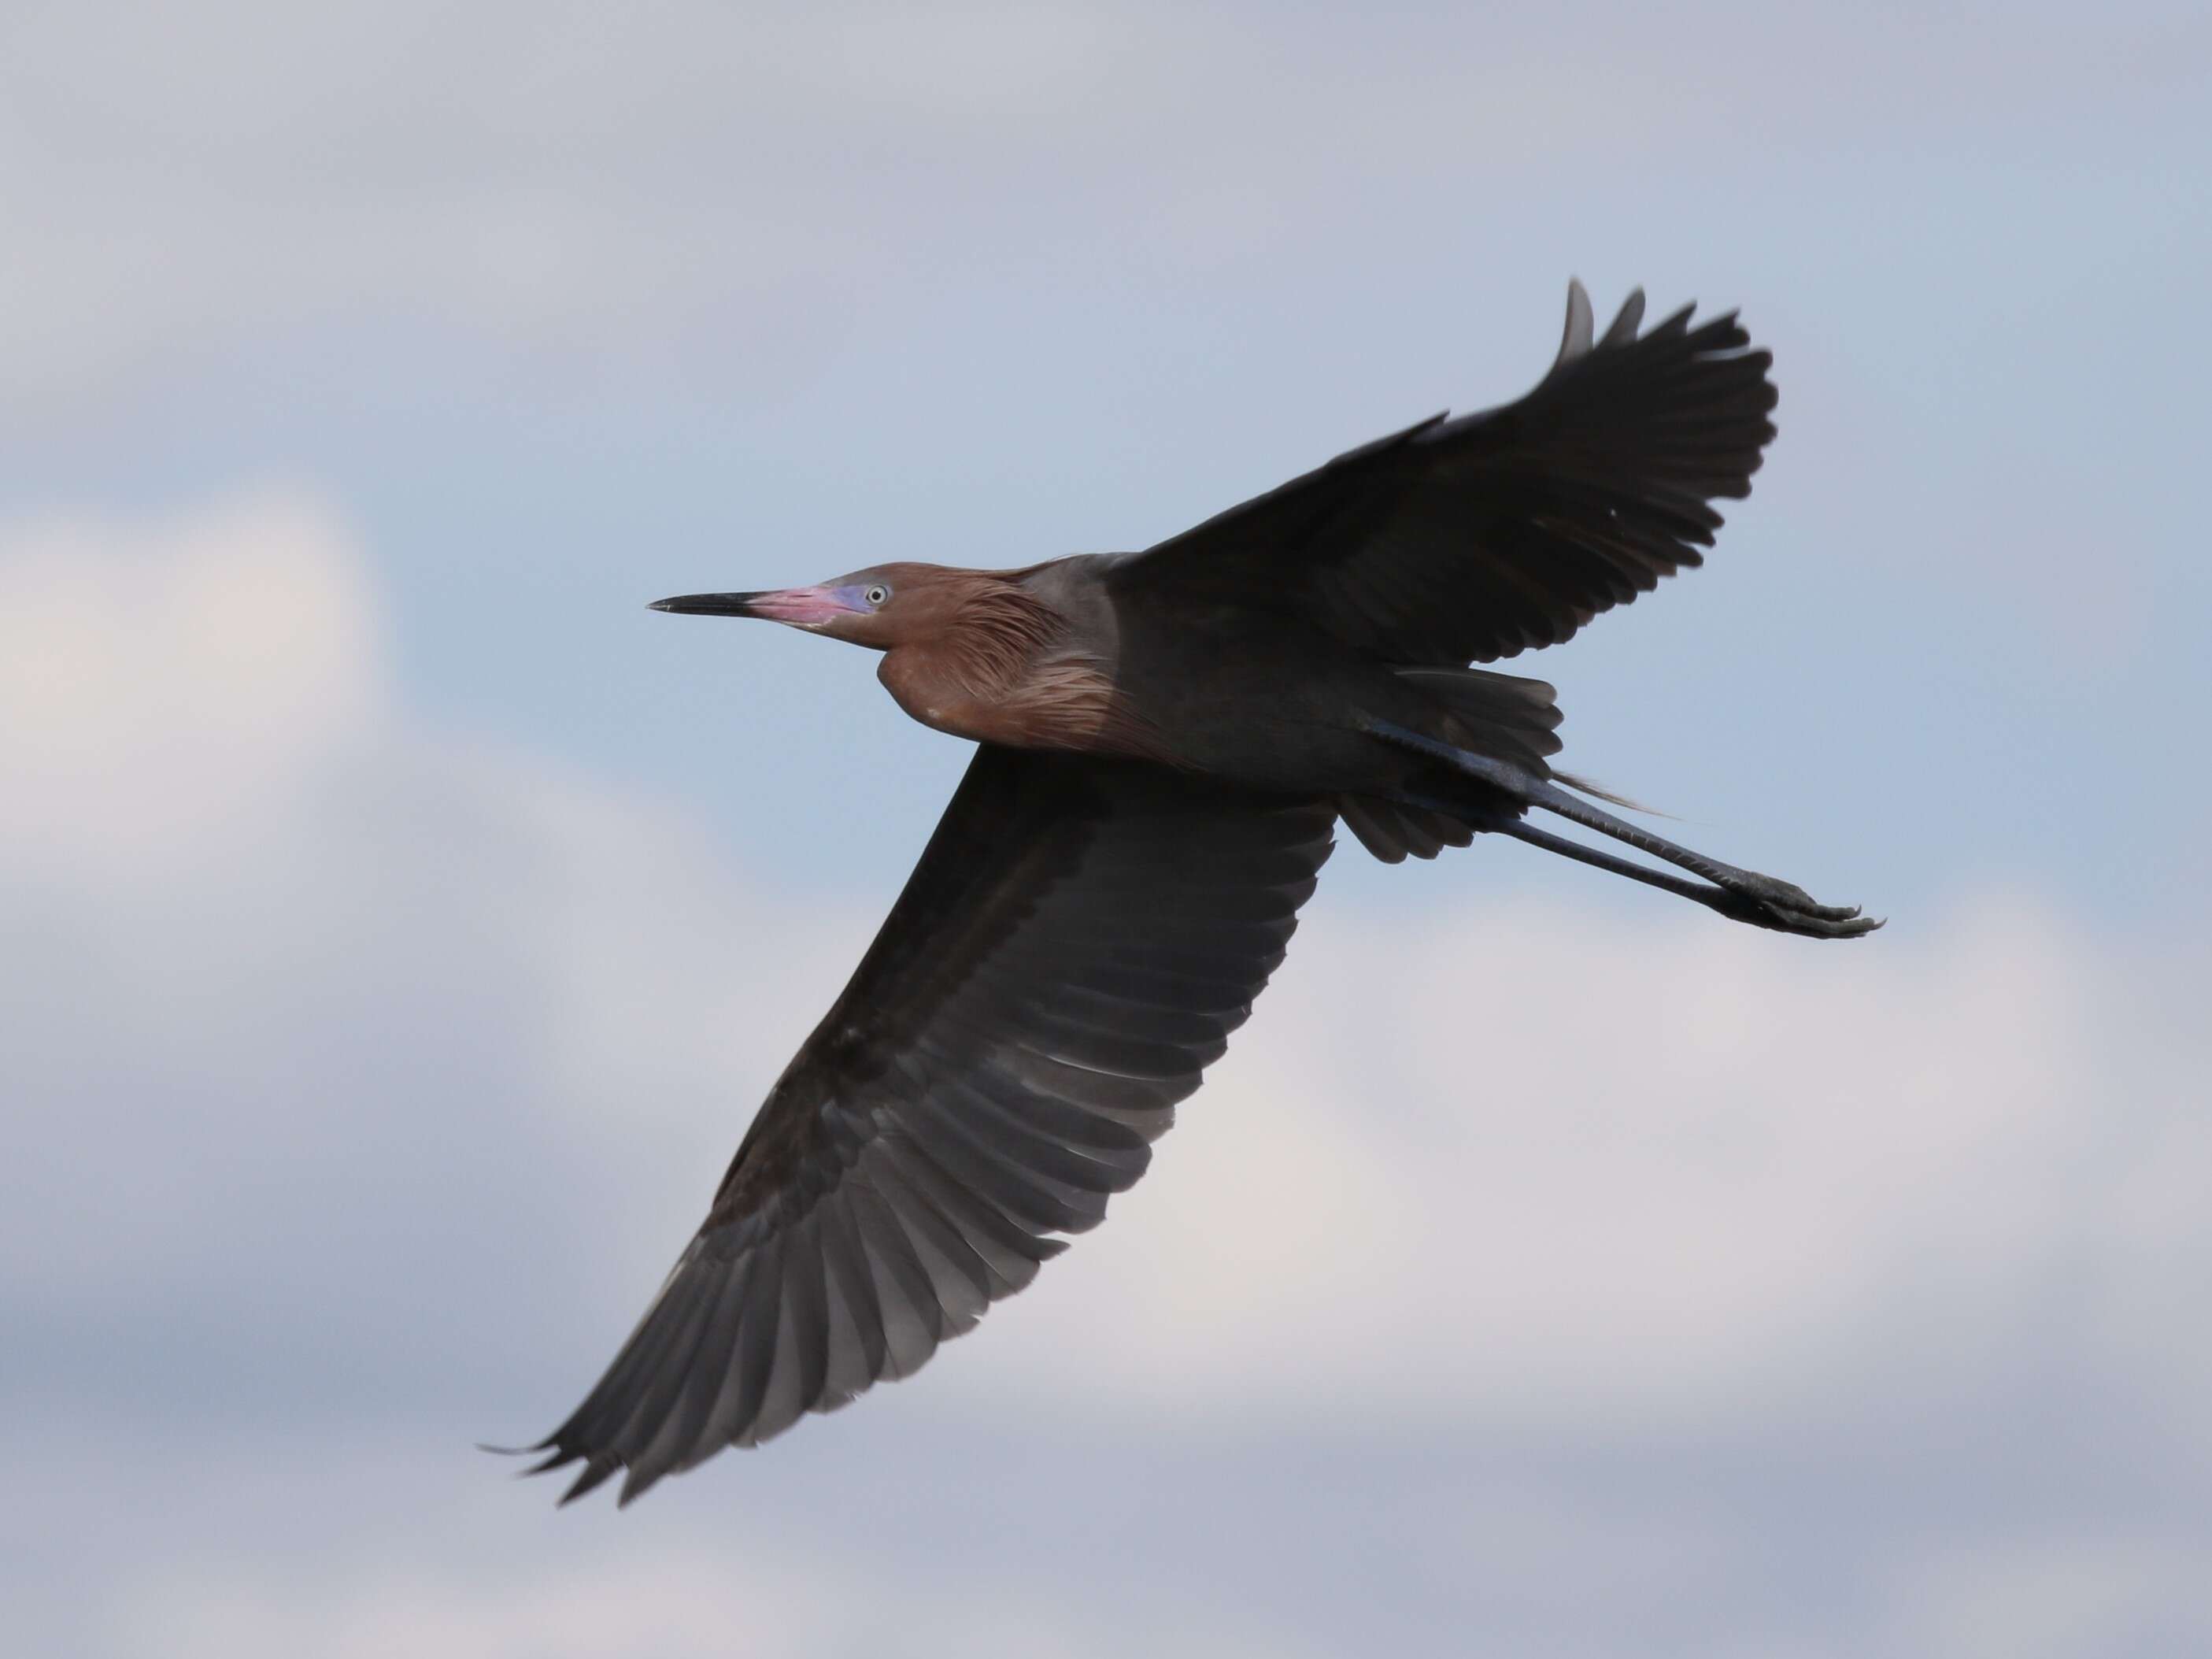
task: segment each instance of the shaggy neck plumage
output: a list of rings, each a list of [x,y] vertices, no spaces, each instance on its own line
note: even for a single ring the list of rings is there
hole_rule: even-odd
[[[1055,608],[1022,586],[983,572],[963,580],[943,637],[933,645],[931,653],[981,695],[992,695],[1012,688],[1031,667],[1038,654],[1066,632],[1066,623]]]

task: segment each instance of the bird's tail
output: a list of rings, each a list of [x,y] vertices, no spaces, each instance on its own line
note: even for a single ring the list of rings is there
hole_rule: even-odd
[[[1557,706],[1555,688],[1545,681],[1471,668],[1402,667],[1392,671],[1399,681],[1419,690],[1442,710],[1444,729],[1437,734],[1462,748],[1521,767],[1543,778],[1553,775],[1547,760],[1563,746],[1555,731],[1565,718]]]
[[[1501,762],[1626,810],[1647,813],[1652,810],[1580,776],[1553,771],[1547,760],[1563,746],[1556,731],[1563,720],[1553,686],[1544,681],[1474,668],[1402,667],[1392,671],[1399,680],[1420,690],[1438,710],[1437,737],[1466,751]],[[1348,796],[1339,800],[1340,815],[1356,836],[1378,860],[1395,864],[1409,855],[1432,859],[1446,848],[1470,844],[1477,824],[1494,817],[1499,804],[1488,797],[1472,804],[1468,818],[1399,801]],[[1463,781],[1439,781],[1437,793],[1453,799],[1464,786]]]
[[[1401,667],[1391,671],[1401,682],[1419,692],[1434,711],[1430,725],[1440,739],[1548,778],[1553,775],[1547,759],[1562,746],[1554,732],[1562,720],[1553,686],[1543,681],[1471,668]],[[1475,831],[1460,817],[1443,811],[1369,796],[1345,796],[1337,803],[1343,822],[1376,858],[1394,864],[1409,856],[1432,859],[1446,848],[1468,846]]]
[[[1579,775],[1554,770],[1551,775],[1554,781],[1581,793],[1624,809],[1648,816],[1673,819],[1675,816],[1613,792]]]

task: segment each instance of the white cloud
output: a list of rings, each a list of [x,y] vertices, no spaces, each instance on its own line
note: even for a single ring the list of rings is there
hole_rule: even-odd
[[[503,4],[288,7],[240,0],[167,18],[92,7],[15,9],[0,27],[0,204],[20,245],[0,283],[0,387],[29,408],[100,402],[116,387],[304,328],[452,331],[524,356],[683,362],[704,349],[773,386],[817,358],[878,292],[945,264],[990,263],[997,227],[1018,222],[1040,247],[1149,248],[1148,258],[1185,272],[1276,244],[1284,226],[1335,220],[1376,181],[1426,213],[1475,189],[1560,194],[1656,160],[1672,181],[1727,149],[1762,155],[1869,145],[2092,138],[2081,114],[2157,88],[2159,27],[2045,17],[1819,19],[1723,3],[1695,20],[1623,11],[1597,25],[1541,10],[1370,19],[1139,6],[653,6],[611,14]]]
[[[1907,1580],[1921,1603],[1918,1618],[1930,1651],[1973,1659],[2030,1659],[2086,1653],[2147,1653],[2198,1650],[2212,1639],[2212,1603],[2183,1588],[2203,1580],[2203,1554],[2165,1538],[2114,1535],[2086,1529],[2076,1535],[1978,1546],[1948,1552]]]
[[[49,854],[75,865],[107,858],[127,871],[131,853],[164,853],[269,809],[268,792],[288,788],[337,747],[356,739],[389,692],[381,679],[379,604],[343,532],[307,497],[273,492],[152,527],[123,520],[58,515],[8,526],[0,555],[0,772],[10,786],[0,799],[0,832],[20,860],[45,836]]]
[[[1865,1407],[1904,1388],[1963,1401],[2035,1356],[2057,1286],[2097,1334],[2087,1358],[2139,1408],[2172,1412],[2201,1439],[2212,1352],[2165,1285],[2200,1285],[2212,1258],[2212,1220],[2184,1199],[2212,1152],[2201,1115],[2202,1042],[2140,1012],[2131,981],[2158,967],[2125,963],[2018,893],[1971,902],[1915,939],[1907,923],[1848,951],[1726,932],[1699,915],[1653,915],[1642,895],[1611,893],[1583,910],[1459,902],[1425,919],[1378,921],[1319,908],[1249,1032],[1104,1234],[1066,1261],[1018,1334],[1027,1357],[1067,1388],[1187,1402],[1209,1392],[1242,1412],[1358,1403],[1544,1425],[1722,1422]]]
[[[15,1011],[11,1083],[32,1123],[15,1169],[24,1191],[0,1216],[9,1292],[74,1324],[68,1342],[124,1339],[133,1317],[204,1329],[225,1343],[272,1311],[293,1325],[299,1345],[233,1359],[281,1391],[286,1366],[334,1344],[386,1352],[394,1329],[485,1291],[481,1282],[438,1278],[441,1258],[474,1256],[489,1232],[477,1207],[520,1197],[507,1220],[551,1231],[581,1156],[618,1168],[629,1139],[676,1109],[741,1127],[726,1097],[732,997],[787,1030],[834,969],[807,979],[805,945],[772,969],[746,943],[772,904],[748,897],[675,813],[612,799],[553,767],[410,722],[390,685],[378,597],[336,515],[297,491],[246,496],[160,521],[52,515],[0,529],[0,975]],[[548,1265],[574,1264],[574,1246],[556,1233]]]
[[[302,1581],[250,1571],[172,1571],[137,1588],[112,1625],[117,1651],[177,1659],[234,1659],[240,1655],[318,1655],[331,1659],[567,1659],[616,1653],[702,1656],[732,1651],[792,1656],[891,1651],[923,1659],[987,1654],[1036,1656],[1037,1659],[1104,1659],[1137,1646],[1166,1658],[1277,1655],[1293,1651],[1279,1643],[1250,1644],[1215,1618],[1174,1625],[1138,1620],[1110,1631],[1071,1622],[1063,1606],[1014,1583],[983,1597],[919,1571],[860,1588],[832,1562],[757,1556],[732,1563],[726,1553],[692,1549],[672,1559],[624,1550],[613,1560],[559,1566],[442,1566],[417,1560],[368,1562]]]

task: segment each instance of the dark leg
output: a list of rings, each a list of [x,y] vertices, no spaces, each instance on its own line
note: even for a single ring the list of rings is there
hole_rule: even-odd
[[[1814,938],[1853,938],[1881,927],[1881,921],[1856,916],[1832,919],[1770,907],[1765,902],[1726,889],[1668,875],[1512,819],[1502,819],[1484,828],[1600,869],[1689,898],[1730,919],[1753,925]]]
[[[1794,884],[1714,860],[1643,830],[1516,766],[1472,753],[1387,722],[1375,721],[1370,727],[1378,737],[1431,757],[1525,805],[1540,807],[1693,872],[1712,884],[1712,890],[1676,880],[1533,829],[1504,813],[1474,827],[1514,836],[1586,863],[1680,893],[1739,921],[1814,937],[1856,937],[1881,926],[1881,921],[1862,917],[1857,908],[1822,905]],[[1432,799],[1415,802],[1476,822],[1464,811]]]

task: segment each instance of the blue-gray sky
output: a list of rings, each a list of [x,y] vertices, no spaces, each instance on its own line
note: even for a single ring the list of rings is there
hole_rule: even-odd
[[[2212,363],[2212,28],[2201,7],[1306,9],[232,4],[167,13],[30,5],[0,26],[0,1025],[17,1132],[0,1206],[0,1439],[15,1474],[0,1592],[38,1651],[100,1655],[1011,1652],[2148,1656],[2212,1645],[2212,1058],[2202,1025],[2212,806],[2194,730],[2212,697],[2200,473]],[[889,556],[995,564],[1150,542],[1395,423],[1516,395],[1548,361],[1568,278],[1734,307],[1778,356],[1781,438],[1709,564],[1528,665],[1560,684],[1571,764],[1691,821],[1696,840],[1893,918],[1850,950],[1759,936],[1507,845],[1391,870],[1342,849],[1273,991],[1115,1218],[915,1380],[662,1488],[640,1507],[554,1513],[467,1443],[541,1431],[574,1401],[658,1280],[767,1084],[853,963],[949,793],[963,750],[902,720],[859,654],[784,633],[647,614],[660,593],[807,580]]]

